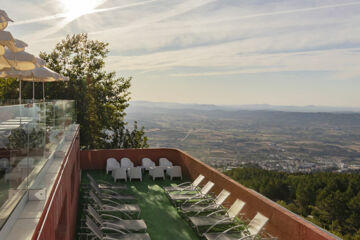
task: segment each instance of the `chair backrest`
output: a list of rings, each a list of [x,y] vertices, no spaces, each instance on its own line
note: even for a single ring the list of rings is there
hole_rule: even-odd
[[[133,167],[129,169],[129,172],[130,178],[135,178],[140,177],[142,176],[142,172],[140,167]]]
[[[227,212],[230,218],[235,218],[241,211],[245,205],[245,202],[242,201],[238,199],[236,199],[236,200],[231,206],[228,210]]]
[[[181,167],[179,166],[172,166],[174,167],[169,167],[171,168],[167,169],[167,172],[170,176],[173,175],[181,176],[182,174]]]
[[[200,174],[193,182],[192,184],[191,184],[194,189],[196,187],[199,186],[199,184],[203,181],[205,177],[204,176]]]
[[[125,168],[128,167],[134,167],[134,165],[132,161],[128,158],[124,157],[126,158],[122,158],[121,161],[121,167]]]
[[[219,206],[223,204],[230,194],[230,192],[229,192],[224,189],[223,189],[215,199],[215,203],[218,207]]]
[[[159,167],[154,167],[156,168],[152,168],[150,171],[154,173],[159,173],[164,172],[164,169]]]
[[[260,213],[258,212],[255,217],[251,220],[247,227],[250,234],[251,235],[256,235],[260,233],[260,232],[268,221],[269,219]]]
[[[102,206],[103,204],[102,202],[96,195],[92,190],[90,190],[89,194],[90,198],[99,206]]]
[[[97,237],[101,240],[102,238],[103,240],[103,233],[99,227],[98,229],[98,226],[93,222],[89,216],[87,216],[86,219],[86,224],[90,231]]]
[[[204,186],[200,191],[201,194],[204,195],[208,194],[215,184],[213,182],[209,181],[208,183],[204,185]]]
[[[108,158],[107,161],[107,168],[116,168],[120,167],[120,165],[118,161],[114,158]]]
[[[142,166],[147,167],[151,167],[155,166],[155,163],[149,158],[142,158]]]
[[[168,167],[169,166],[173,166],[173,163],[171,162],[166,158],[160,158],[159,161],[159,166],[163,166]]]
[[[88,207],[87,210],[89,214],[93,217],[98,224],[102,225],[103,223],[103,221],[101,217],[93,207],[89,204],[88,203]]]

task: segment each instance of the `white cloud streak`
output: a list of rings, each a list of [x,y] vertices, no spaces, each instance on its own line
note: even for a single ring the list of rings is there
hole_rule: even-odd
[[[97,13],[103,13],[111,11],[119,10],[143,5],[155,2],[160,0],[149,0],[145,1],[134,3],[118,6],[107,8],[93,9],[95,10],[90,11],[83,15],[81,16],[89,15]],[[14,26],[23,25],[27,24],[43,22],[55,20],[64,18],[68,17],[66,13],[59,13],[54,15],[37,18],[30,19],[19,21],[18,21],[12,24]]]

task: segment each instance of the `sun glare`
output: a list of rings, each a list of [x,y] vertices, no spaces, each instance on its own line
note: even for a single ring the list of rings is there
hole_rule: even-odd
[[[68,20],[73,20],[84,15],[89,13],[100,5],[105,1],[103,0],[60,0],[61,5],[62,3],[63,8]]]

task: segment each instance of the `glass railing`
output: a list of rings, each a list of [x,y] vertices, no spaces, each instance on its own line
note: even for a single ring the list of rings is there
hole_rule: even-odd
[[[29,104],[6,106],[0,106],[0,230],[14,209],[27,191],[32,188],[35,183],[38,176],[45,165],[63,141],[67,131],[71,129],[76,120],[75,101],[63,100]]]

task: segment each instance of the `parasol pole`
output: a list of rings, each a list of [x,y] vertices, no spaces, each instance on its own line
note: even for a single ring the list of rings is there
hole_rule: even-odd
[[[34,81],[33,82],[33,87],[32,85],[33,89],[33,93],[32,102],[34,105],[35,99],[35,94]]]
[[[44,81],[42,83],[43,97],[43,102],[45,102],[45,94]]]
[[[19,103],[21,106],[21,90],[22,92],[21,85],[21,80],[19,77]]]

